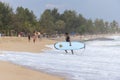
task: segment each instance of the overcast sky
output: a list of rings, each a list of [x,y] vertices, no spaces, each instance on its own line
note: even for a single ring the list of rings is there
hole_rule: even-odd
[[[14,10],[15,12],[16,7],[21,6],[25,8],[28,8],[33,11],[35,15],[39,18],[41,14],[42,14],[45,9],[49,9],[58,8],[58,9],[61,14],[64,10],[68,9],[66,10],[74,10],[78,13],[82,14],[85,18],[90,18],[94,20],[94,19],[98,18],[103,19],[107,21],[110,21],[115,20],[119,22],[120,24],[120,0],[0,0],[1,1],[8,3],[9,3],[9,4]]]

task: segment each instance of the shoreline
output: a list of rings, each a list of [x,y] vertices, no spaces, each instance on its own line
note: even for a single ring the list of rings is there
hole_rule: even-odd
[[[0,61],[0,68],[1,72],[0,73],[2,76],[3,77],[0,77],[1,80],[65,80],[64,78],[58,75],[50,74],[43,71],[42,70],[40,71],[25,67],[26,66],[22,66],[6,61]],[[40,53],[41,55],[42,50],[45,49],[50,49],[45,46],[46,45],[53,44],[55,41],[47,39],[37,40],[36,43],[31,42],[33,41],[29,42],[28,41],[26,37],[0,37],[0,50],[1,52],[4,51],[22,52],[28,52],[38,54]]]
[[[28,42],[28,41],[26,37],[0,37],[0,51],[27,52],[29,53],[29,52],[33,54],[41,54],[41,53],[43,50],[47,50],[51,48],[46,47],[46,45],[50,45],[50,44],[53,44],[58,41],[64,40],[63,36],[62,39],[61,38],[56,38],[56,39],[48,38],[46,39],[46,38],[43,38],[44,39],[38,40],[36,41],[36,43],[34,43],[31,41],[31,42]],[[9,75],[9,74],[13,74],[13,76],[12,77],[14,78],[14,77],[16,77],[16,75],[18,75],[19,74],[19,70],[20,68],[27,69],[27,70],[31,70],[31,71],[39,72],[35,74],[36,75],[36,74],[39,75],[39,79],[36,79],[36,77],[34,78],[34,76],[33,77],[32,79],[28,79],[29,77],[28,75],[31,75],[31,74],[34,75],[34,72],[32,72],[30,74],[28,73],[28,74],[25,74],[28,77],[21,79],[20,80],[65,80],[66,78],[64,78],[65,76],[62,77],[62,76],[59,75],[59,74],[58,75],[54,73],[52,74],[53,73],[45,72],[45,70],[36,70],[36,69],[32,69],[33,68],[25,67],[25,66],[21,66],[13,63],[10,63],[10,62],[4,62],[4,61],[0,61],[0,67],[2,65],[4,66],[3,68],[4,68],[3,70],[6,70],[6,71],[3,71],[3,72],[6,72],[5,75],[6,76],[6,73]],[[101,36],[95,36],[95,37],[94,36],[92,37],[90,36],[88,37],[88,36],[84,36],[83,38],[80,38],[81,36],[77,36],[77,37],[75,37],[73,36],[71,37],[72,38],[72,40],[80,40],[80,39],[83,39],[86,40],[86,39],[93,39],[94,38],[95,39],[97,37],[97,38],[101,38],[102,37],[102,38],[110,35],[105,35],[103,36],[101,35]],[[9,73],[9,68],[8,69],[7,68],[4,68],[6,65],[5,64],[7,64],[7,66],[13,65],[12,66],[17,66],[18,71],[15,70],[16,71],[15,74],[13,72],[12,73]],[[47,77],[52,77],[52,79],[51,78],[45,79],[43,77],[41,77],[41,74],[47,76]],[[2,79],[2,80],[13,80],[13,79]],[[26,71],[25,72],[20,72],[20,73],[25,73]],[[22,76],[20,75],[19,77],[22,77],[23,75]],[[15,80],[17,79],[17,80],[19,80],[17,79],[18,77]],[[2,74],[2,72],[0,74]],[[16,74],[17,72],[18,74]],[[14,68],[13,69],[14,70]],[[0,69],[0,70],[2,70]],[[0,78],[1,79],[1,77]],[[44,53],[43,53],[44,54]],[[41,78],[41,79],[40,79]]]
[[[0,75],[2,75],[0,78],[2,80],[65,80],[65,79],[59,76],[51,74],[45,73],[45,72],[32,69],[22,66],[15,64],[5,61],[0,61],[0,71],[1,69]],[[7,71],[3,69],[5,69],[6,67]]]
[[[31,41],[30,43],[27,39],[27,37],[0,37],[0,51],[10,51],[25,52],[40,53],[45,49],[49,49],[49,48],[45,46],[47,45],[56,43],[55,42],[55,40],[45,39],[44,38],[40,40],[38,38],[37,41],[34,43],[31,39]]]

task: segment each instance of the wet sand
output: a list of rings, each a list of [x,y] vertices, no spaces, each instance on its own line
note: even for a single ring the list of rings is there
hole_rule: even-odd
[[[45,73],[32,70],[16,65],[8,62],[0,61],[0,80],[64,80],[63,78],[56,76],[48,74]],[[45,46],[46,45],[47,45],[55,43],[55,42],[56,41],[47,39],[37,40],[36,43],[33,43],[32,39],[29,43],[27,39],[28,38],[18,37],[0,37],[0,51],[10,51],[25,52],[31,52],[37,54],[38,54],[44,49],[50,49]]]

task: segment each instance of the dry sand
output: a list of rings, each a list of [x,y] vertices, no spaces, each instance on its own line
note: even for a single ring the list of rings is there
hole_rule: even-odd
[[[28,42],[27,38],[23,37],[3,37],[1,38],[0,39],[0,50],[5,51],[3,50],[12,51],[27,52],[32,52],[39,53],[44,49],[49,49],[44,45],[47,45],[55,43],[55,41],[47,39],[40,39],[42,40],[39,39],[38,38],[34,44],[32,40],[29,42]]]
[[[20,66],[16,65],[6,62],[0,61],[0,80],[64,80],[63,78],[51,75],[41,72],[31,70]],[[49,49],[44,46],[46,45],[55,43],[55,41],[46,39],[38,40],[37,39],[36,43],[31,42],[33,41],[29,42],[28,42],[27,38],[20,37],[22,38],[14,37],[3,37],[1,38],[0,39],[0,51],[12,51],[25,52],[29,52],[40,53],[43,49],[47,48],[45,49]]]

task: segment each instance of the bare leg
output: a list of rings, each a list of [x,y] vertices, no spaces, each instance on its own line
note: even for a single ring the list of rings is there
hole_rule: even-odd
[[[74,54],[73,50],[71,50],[72,54]]]
[[[65,51],[67,53],[68,53],[66,49]]]

